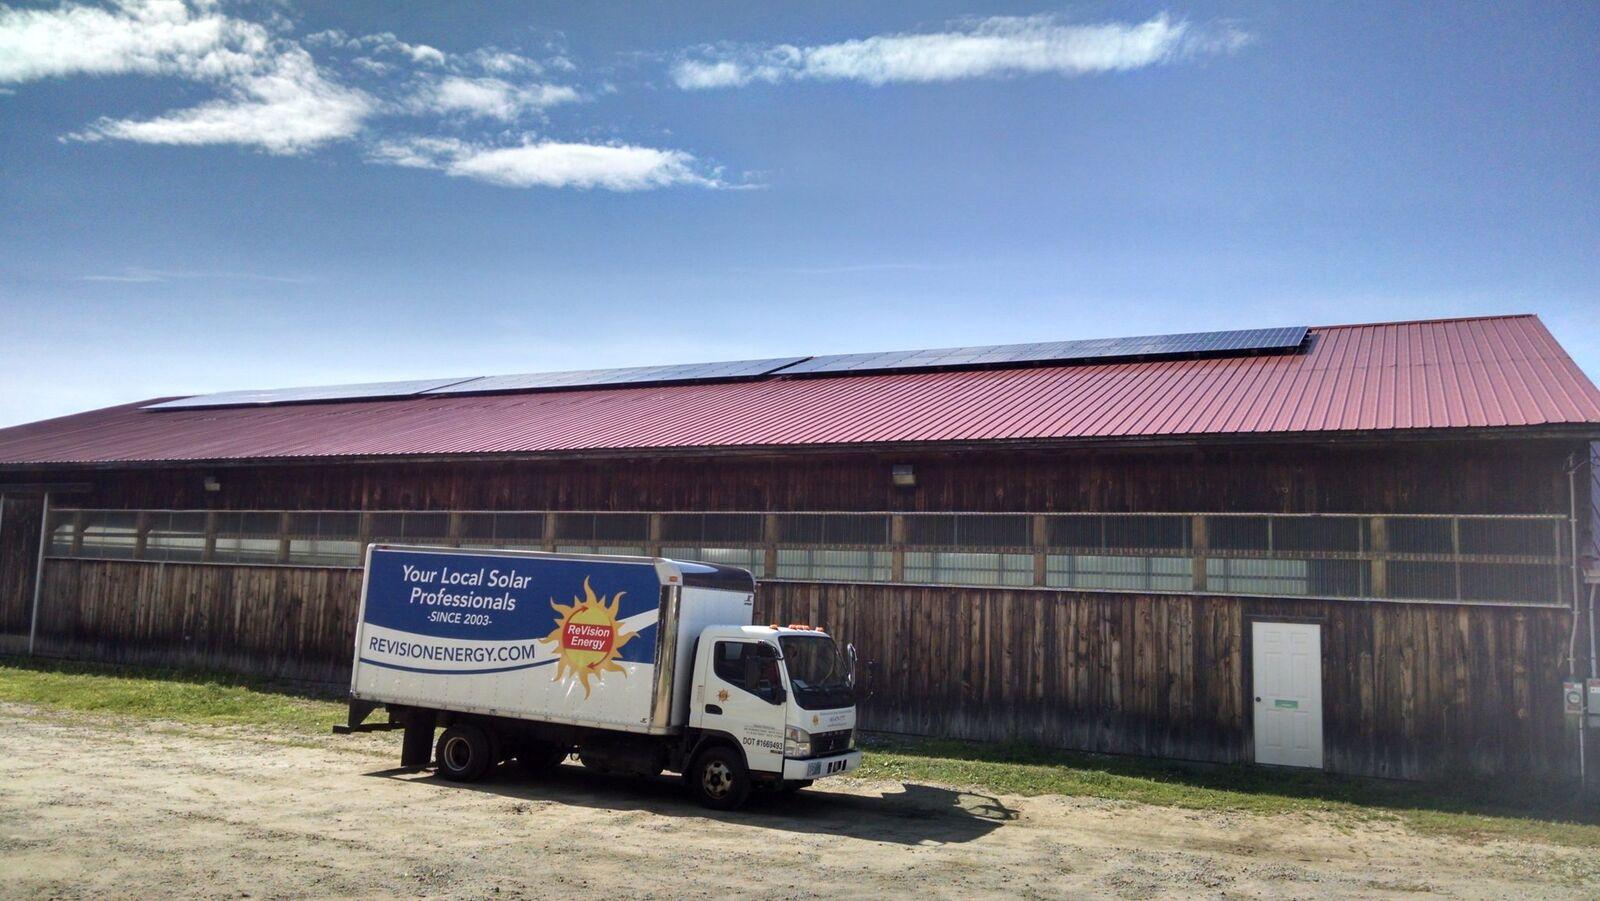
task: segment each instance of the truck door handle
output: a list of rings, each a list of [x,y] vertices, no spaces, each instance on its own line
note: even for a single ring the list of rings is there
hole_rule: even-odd
[[[709,714],[720,715],[724,713],[720,706],[712,704],[707,704],[705,707],[705,713]]]

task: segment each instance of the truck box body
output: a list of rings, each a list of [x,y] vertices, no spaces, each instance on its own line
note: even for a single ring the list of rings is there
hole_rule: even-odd
[[[526,551],[376,546],[369,549],[359,617],[351,694],[360,700],[661,735],[680,731],[687,720],[694,640],[707,625],[750,623],[754,585],[745,571],[657,558],[556,555]]]

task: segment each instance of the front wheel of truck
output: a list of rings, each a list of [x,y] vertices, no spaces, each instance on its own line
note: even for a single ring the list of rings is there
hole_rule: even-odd
[[[447,728],[439,738],[436,748],[435,759],[438,775],[451,781],[470,782],[478,780],[488,772],[495,762],[493,744],[488,734],[480,727],[470,724],[456,724]]]
[[[733,810],[743,805],[751,790],[751,780],[741,751],[724,746],[714,746],[698,755],[686,776],[691,793],[705,806],[719,810]]]

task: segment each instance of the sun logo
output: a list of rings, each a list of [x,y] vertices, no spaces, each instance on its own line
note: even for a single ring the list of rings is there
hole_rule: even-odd
[[[586,576],[583,587],[585,598],[574,597],[572,605],[561,605],[551,599],[551,605],[557,614],[556,628],[540,642],[554,644],[559,660],[553,682],[575,675],[579,680],[588,699],[591,689],[589,678],[602,679],[604,671],[627,672],[616,661],[623,646],[636,636],[636,632],[624,632],[617,614],[624,592],[618,592],[609,604],[604,596],[595,595]]]

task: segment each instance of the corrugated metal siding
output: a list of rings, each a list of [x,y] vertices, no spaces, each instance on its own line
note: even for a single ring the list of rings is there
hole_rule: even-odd
[[[607,449],[824,445],[1538,426],[1552,424],[1600,424],[1600,394],[1534,315],[1316,328],[1309,351],[1302,354],[994,370],[911,373],[470,397],[443,397],[253,408],[150,412],[138,409],[149,401],[0,430],[0,464],[551,452]]]

